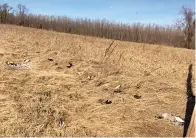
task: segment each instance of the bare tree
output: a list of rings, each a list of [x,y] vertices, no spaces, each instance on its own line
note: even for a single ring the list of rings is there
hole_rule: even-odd
[[[25,18],[28,12],[28,9],[26,8],[27,7],[21,4],[18,4],[17,7],[18,11],[17,9],[18,23],[20,25],[24,25],[25,23]]]
[[[180,20],[179,20],[177,24],[178,28],[183,36],[184,38],[183,43],[184,47],[188,48],[189,50],[191,47],[190,45],[193,40],[193,38],[195,34],[195,12],[190,8],[184,7],[183,5],[181,12],[181,13],[183,16],[184,17]]]
[[[14,9],[11,7],[6,3],[2,5],[0,5],[0,22],[3,23],[7,23],[9,16],[10,12]]]

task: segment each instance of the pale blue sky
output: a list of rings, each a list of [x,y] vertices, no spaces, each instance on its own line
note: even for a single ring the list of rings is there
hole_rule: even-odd
[[[193,8],[195,7],[195,0],[0,0],[0,4],[4,3],[8,3],[10,5],[14,7],[19,3],[24,5],[28,8],[31,13],[49,15],[55,15],[73,17],[96,19],[106,19],[112,21],[128,23],[140,22],[143,23],[152,23],[164,25],[168,25],[173,23],[179,17],[179,13],[182,6],[183,5]]]

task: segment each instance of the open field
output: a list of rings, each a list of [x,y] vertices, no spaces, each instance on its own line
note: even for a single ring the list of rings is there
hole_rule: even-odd
[[[142,136],[182,136],[183,126],[176,126],[169,121],[155,118],[156,115],[162,113],[171,113],[177,116],[184,117],[186,102],[186,81],[188,66],[192,62],[195,68],[194,55],[194,50],[190,50],[156,45],[141,44],[116,41],[111,46],[112,40],[59,33],[54,32],[7,25],[0,25],[0,110],[0,136]],[[22,62],[26,59],[30,60],[30,68],[14,68],[7,66],[6,61],[15,62]],[[114,92],[114,88],[120,84],[122,87],[122,92]],[[110,104],[105,104],[104,102],[107,98],[113,102]],[[70,69],[67,66],[70,61],[74,65]],[[136,94],[142,97],[139,99],[133,98]]]

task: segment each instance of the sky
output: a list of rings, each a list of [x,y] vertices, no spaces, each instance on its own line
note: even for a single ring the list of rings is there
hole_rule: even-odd
[[[15,7],[19,3],[24,5],[28,8],[30,13],[48,15],[66,16],[74,18],[78,18],[101,19],[106,19],[110,21],[116,22],[129,23],[136,23],[138,22],[146,24],[151,23],[163,25],[170,25],[174,23],[176,19],[180,18],[180,11],[183,5],[189,7],[193,9],[195,8],[195,0],[0,0],[0,4],[7,3],[11,6]]]

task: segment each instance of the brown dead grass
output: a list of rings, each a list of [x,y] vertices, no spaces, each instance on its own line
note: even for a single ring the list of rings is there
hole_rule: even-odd
[[[165,113],[165,112],[184,117],[186,98],[186,90],[185,85],[188,66],[190,63],[194,63],[194,51],[185,49],[167,47],[156,45],[141,44],[126,42],[115,41],[113,45],[109,47],[112,41],[104,39],[59,33],[7,25],[0,25],[0,110],[0,136],[142,136],[182,136],[183,127],[174,125],[168,121],[155,119],[155,116],[160,113]],[[7,61],[21,62],[25,59],[31,59],[32,69],[11,69],[4,63]],[[114,93],[112,89],[121,84],[124,92],[118,93]],[[108,98],[112,100],[112,104],[105,105],[102,101]],[[70,61],[75,65],[71,68],[66,67]],[[135,99],[134,94],[142,95],[141,99]],[[55,61],[48,61],[47,58],[53,58]]]

